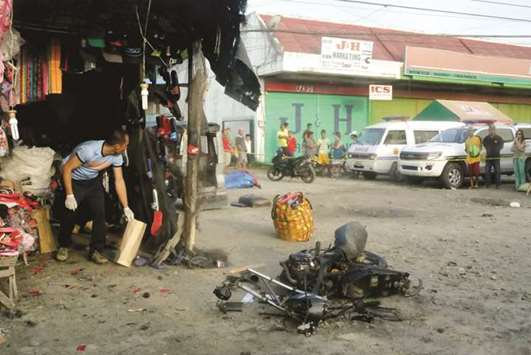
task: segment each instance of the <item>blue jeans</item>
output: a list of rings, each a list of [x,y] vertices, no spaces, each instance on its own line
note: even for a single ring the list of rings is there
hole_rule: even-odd
[[[515,181],[515,187],[518,191],[518,188],[526,182],[525,162],[525,158],[515,158],[514,157],[513,162]]]

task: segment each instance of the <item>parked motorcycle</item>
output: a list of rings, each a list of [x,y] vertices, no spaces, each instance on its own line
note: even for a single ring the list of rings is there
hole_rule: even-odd
[[[315,178],[315,172],[310,159],[302,156],[301,157],[291,158],[286,156],[279,151],[272,161],[273,165],[267,172],[267,177],[273,181],[280,181],[284,176],[295,177],[300,177],[304,183],[312,183]]]

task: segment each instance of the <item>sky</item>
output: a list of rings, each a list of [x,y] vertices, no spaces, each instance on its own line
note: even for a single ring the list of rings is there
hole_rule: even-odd
[[[531,0],[399,0],[367,0],[363,2],[399,5],[414,7],[463,12],[521,19],[520,21],[473,17],[469,16],[384,7],[365,4],[350,3],[346,1],[330,0],[248,0],[248,13],[253,12],[346,23],[434,34],[491,35],[526,35],[528,38],[483,38],[490,41],[509,43],[531,46]]]

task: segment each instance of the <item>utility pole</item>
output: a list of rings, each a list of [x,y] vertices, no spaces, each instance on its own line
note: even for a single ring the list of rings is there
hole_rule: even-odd
[[[186,174],[184,188],[184,242],[187,252],[193,253],[196,239],[197,230],[196,228],[199,211],[199,163],[201,152],[201,136],[204,130],[203,123],[204,114],[203,107],[203,101],[206,88],[206,72],[205,59],[202,53],[201,42],[195,42],[189,56],[189,68],[191,81],[189,81],[187,138],[187,157]]]

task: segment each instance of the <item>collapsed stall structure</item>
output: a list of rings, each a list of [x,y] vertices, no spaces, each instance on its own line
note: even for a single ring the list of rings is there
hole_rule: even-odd
[[[188,186],[195,201],[197,189],[202,186],[220,187],[215,171],[218,163],[216,136],[218,127],[208,124],[202,109],[204,82],[203,53],[220,84],[224,86],[227,94],[252,109],[258,106],[260,87],[256,77],[245,61],[240,45],[240,25],[244,18],[246,0],[77,0],[15,0],[13,26],[7,30],[6,51],[11,53],[5,84],[10,86],[1,109],[6,112],[14,108],[19,122],[20,140],[25,145],[51,148],[63,156],[83,140],[104,138],[117,128],[126,128],[130,136],[126,173],[130,204],[137,218],[148,224],[144,245],[153,252],[158,264],[174,253],[183,230],[178,230],[177,220],[183,217],[183,211],[197,211],[183,195]],[[118,204],[111,191],[106,207],[110,224],[119,222]],[[188,82],[180,83],[176,72],[179,66],[188,66]],[[190,176],[186,187],[184,161],[202,174]],[[179,100],[188,102],[188,112],[180,112]],[[181,98],[180,87],[188,87],[188,96]],[[15,43],[21,48],[20,53],[12,52]],[[193,245],[184,245],[191,250]]]

